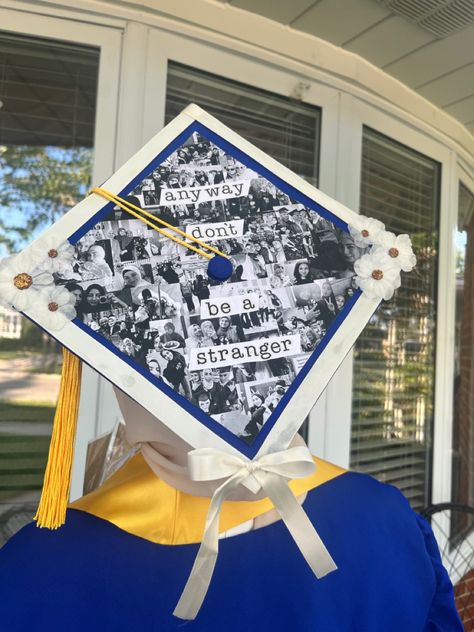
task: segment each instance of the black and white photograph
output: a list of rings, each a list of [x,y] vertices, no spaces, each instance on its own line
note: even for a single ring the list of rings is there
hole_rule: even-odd
[[[125,198],[141,210],[224,253],[232,263],[232,274],[226,282],[216,282],[207,273],[208,260],[118,207],[77,242],[73,261],[55,274],[55,283],[66,286],[76,296],[76,312],[83,322],[137,366],[148,371],[150,377],[189,402],[250,445],[283,399],[293,380],[345,309],[355,292],[353,263],[362,253],[345,230],[292,197],[196,132],[182,146],[150,172]],[[167,233],[165,223],[158,226]]]

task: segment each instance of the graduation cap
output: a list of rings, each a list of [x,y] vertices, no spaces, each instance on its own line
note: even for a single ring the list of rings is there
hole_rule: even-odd
[[[61,387],[41,501],[36,518],[39,526],[54,528],[63,523],[68,500],[82,359],[158,418],[195,449],[228,456],[233,464],[246,463],[248,473],[233,480],[257,489],[261,481],[254,471],[263,468],[268,475],[276,456],[285,451],[310,410],[383,298],[388,300],[400,283],[400,270],[410,271],[415,263],[409,236],[389,234],[381,222],[359,215],[322,193],[195,105],[190,105],[115,173],[24,250],[0,264],[0,290],[3,299],[56,338],[66,348]]]

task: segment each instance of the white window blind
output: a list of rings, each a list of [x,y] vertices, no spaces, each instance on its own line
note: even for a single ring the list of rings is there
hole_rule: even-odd
[[[312,183],[317,185],[318,173],[318,160],[321,114],[320,108],[301,103],[297,101],[172,62],[168,66],[166,112],[167,123],[185,107],[193,102],[199,105],[246,139]]]
[[[368,128],[363,129],[360,213],[382,220],[390,232],[410,234],[419,263],[411,274],[402,274],[402,286],[391,301],[382,304],[361,336],[355,348],[351,450],[351,467],[399,487],[408,498],[415,509],[427,504],[429,500],[434,391],[435,336],[436,330],[436,287],[438,252],[440,164]]]
[[[63,147],[92,147],[94,134],[95,105],[97,85],[97,67],[98,51],[91,48],[51,41],[18,36],[0,32],[0,98],[4,104],[0,112],[0,142],[4,145],[47,145]]]

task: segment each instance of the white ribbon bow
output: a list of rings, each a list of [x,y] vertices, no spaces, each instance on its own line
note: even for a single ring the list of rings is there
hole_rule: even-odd
[[[191,620],[196,617],[206,595],[213,573],[218,553],[219,531],[219,521],[222,504],[232,490],[242,484],[255,493],[263,490],[276,508],[304,557],[316,576],[320,578],[337,569],[336,565],[308,517],[289,487],[286,479],[305,478],[315,470],[315,464],[309,450],[304,446],[297,446],[286,450],[265,455],[259,459],[250,461],[242,457],[207,448],[194,450],[188,453],[188,463],[192,481],[205,481],[227,479],[214,491],[207,515],[203,539],[186,585],[174,612],[175,617]]]

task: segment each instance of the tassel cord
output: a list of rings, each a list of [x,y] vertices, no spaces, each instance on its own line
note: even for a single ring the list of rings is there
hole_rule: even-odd
[[[71,479],[80,392],[81,370],[81,360],[65,348],[63,354],[63,363],[59,395],[54,418],[52,434],[40,502],[34,519],[38,527],[52,529],[60,527],[65,521],[71,483]]]

